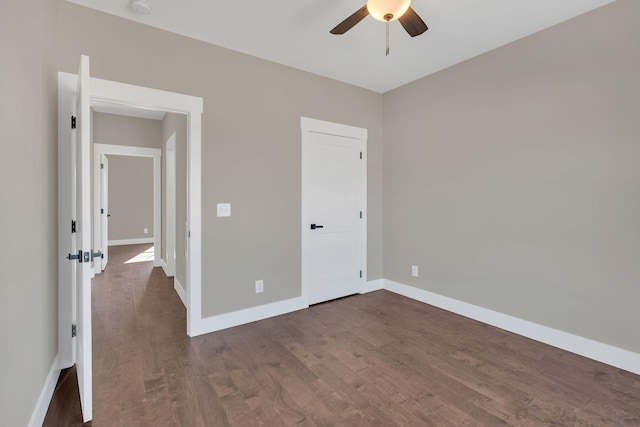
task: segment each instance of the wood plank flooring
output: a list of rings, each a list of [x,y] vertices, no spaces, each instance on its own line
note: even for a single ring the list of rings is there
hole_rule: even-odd
[[[93,282],[94,365],[94,426],[427,426],[640,426],[640,376],[638,376],[382,290],[326,303],[301,311],[190,339],[186,336],[185,311],[169,279],[149,262],[123,264],[149,245],[137,245],[111,248],[109,268]],[[73,425],[81,420],[72,396],[61,404],[76,412],[75,419],[57,420],[50,409],[45,425]],[[52,405],[61,403],[57,392]]]

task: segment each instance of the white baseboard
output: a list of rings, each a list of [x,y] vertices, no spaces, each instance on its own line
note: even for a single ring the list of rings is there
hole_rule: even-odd
[[[167,277],[170,277],[169,274],[167,274],[168,267],[164,259],[161,258],[159,262],[159,266],[160,266]]]
[[[141,244],[154,243],[154,237],[150,237],[146,238],[139,238],[129,239],[113,240],[109,240],[108,243],[109,246],[117,246],[126,245]]]
[[[194,325],[191,336],[196,336],[225,329],[228,328],[284,314],[306,308],[308,308],[308,303],[307,298],[300,297],[290,299],[263,305],[214,316],[202,319],[197,325]]]
[[[59,355],[56,355],[53,362],[42,389],[28,424],[28,427],[38,427],[42,426],[56,386],[61,370],[59,364]]]
[[[177,277],[174,277],[174,288],[176,291],[185,308],[187,307],[186,300],[186,291],[182,285],[178,280]]]
[[[484,308],[390,280],[384,279],[384,289],[443,309],[508,331],[595,360],[640,375],[640,354],[572,334]]]
[[[362,294],[379,290],[383,289],[384,285],[384,279],[378,279],[370,281],[369,281],[363,284],[362,289],[360,293]]]

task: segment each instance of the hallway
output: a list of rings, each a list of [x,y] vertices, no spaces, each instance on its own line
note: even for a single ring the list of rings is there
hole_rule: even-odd
[[[100,425],[100,421],[135,420],[147,419],[151,424],[159,425],[172,418],[171,411],[172,406],[166,388],[172,374],[171,369],[179,369],[178,357],[181,349],[189,342],[186,332],[186,311],[173,288],[173,278],[167,278],[161,268],[153,268],[153,252],[150,258],[144,255],[152,246],[151,244],[110,247],[110,262],[104,272],[93,279],[92,287],[93,331],[94,421]]]

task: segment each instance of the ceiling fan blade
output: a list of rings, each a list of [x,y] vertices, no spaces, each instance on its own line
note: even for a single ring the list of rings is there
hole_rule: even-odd
[[[411,37],[417,36],[423,33],[428,30],[427,26],[417,13],[416,13],[410,6],[407,11],[398,19],[403,27]]]
[[[330,31],[330,33],[338,35],[346,33],[350,29],[358,23],[367,16],[369,15],[369,13],[366,5],[347,18]]]

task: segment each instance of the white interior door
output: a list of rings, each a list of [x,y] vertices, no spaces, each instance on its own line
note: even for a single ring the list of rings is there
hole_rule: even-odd
[[[76,115],[75,95],[77,83],[75,77],[72,81],[67,79],[59,73],[58,78],[58,219],[59,276],[58,301],[58,351],[61,368],[71,368],[75,363],[76,352],[74,347],[76,342],[71,333],[72,325],[76,323],[75,314],[76,268],[77,260],[68,260],[68,256],[77,254],[74,222],[76,217],[75,198],[75,145],[73,141],[76,132],[72,128],[71,117]]]
[[[77,330],[76,363],[80,398],[84,422],[92,420],[92,360],[91,283],[92,268],[91,263],[91,243],[90,168],[90,110],[89,87],[89,57],[82,55],[80,62],[76,99],[76,116],[75,147],[76,155],[75,159],[76,203],[76,245],[80,256],[76,270],[77,300]]]
[[[101,170],[100,177],[101,181],[100,185],[101,209],[101,244],[103,257],[102,260],[102,271],[106,268],[108,261],[108,229],[110,213],[109,215],[108,196],[108,181],[109,177],[108,173],[109,169],[109,160],[107,156],[103,154],[101,157]]]
[[[362,287],[365,253],[363,236],[364,198],[363,169],[365,165],[362,155],[366,141],[366,130],[324,122],[312,121],[313,127],[305,130],[303,125],[303,284],[306,288],[309,304],[321,302],[358,293]]]

